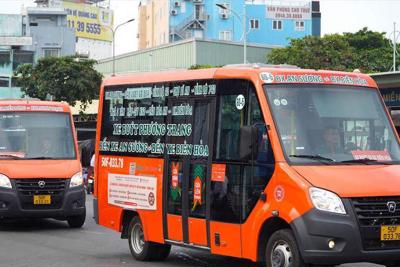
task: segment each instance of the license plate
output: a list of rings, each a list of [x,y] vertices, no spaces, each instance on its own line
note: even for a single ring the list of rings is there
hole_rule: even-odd
[[[381,226],[381,241],[395,241],[400,240],[400,225],[392,225],[388,226]]]
[[[34,205],[50,205],[51,203],[51,196],[49,195],[34,195]]]

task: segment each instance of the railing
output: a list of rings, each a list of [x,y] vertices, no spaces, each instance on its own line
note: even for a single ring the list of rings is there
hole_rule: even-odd
[[[205,12],[202,12],[197,14],[195,13],[190,14],[189,16],[185,18],[182,22],[175,26],[170,27],[170,33],[172,34],[176,34],[182,38],[187,38],[185,32],[192,22],[197,21],[201,22],[199,23],[206,21],[208,16],[207,15]]]

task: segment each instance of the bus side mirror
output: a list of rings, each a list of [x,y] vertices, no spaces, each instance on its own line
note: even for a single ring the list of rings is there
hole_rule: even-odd
[[[239,147],[239,155],[241,160],[248,160],[256,158],[258,151],[258,128],[254,126],[244,126],[240,128],[239,136],[240,140]]]

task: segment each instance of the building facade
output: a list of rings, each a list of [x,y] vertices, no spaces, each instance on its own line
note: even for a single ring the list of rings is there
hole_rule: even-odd
[[[393,121],[397,131],[400,135],[400,71],[395,71],[393,72],[388,72],[372,74],[370,75],[376,82],[380,90],[380,92]]]
[[[321,17],[319,1],[305,0],[301,1],[251,0],[149,0],[139,6],[138,43],[138,48],[142,49],[190,38],[242,42],[245,36],[248,43],[267,45],[278,45],[285,46],[290,42],[290,38],[301,38],[308,35],[320,36],[321,28]]]
[[[13,72],[20,64],[27,63],[33,63],[34,54],[33,51],[25,50],[23,46],[32,44],[32,37],[23,36],[22,31],[22,15],[12,15],[0,14],[0,98],[10,98],[19,97],[21,93],[19,89],[14,86]]]
[[[67,27],[67,13],[62,9],[28,8],[23,14],[13,15],[0,14],[0,98],[17,98],[22,96],[21,89],[14,84],[13,74],[19,65],[27,63],[32,64],[36,62],[39,58],[50,56],[63,56],[75,54],[75,32]]]
[[[23,24],[22,26],[26,36],[31,36],[33,42],[31,46],[26,46],[23,48],[34,52],[34,59],[35,63],[39,59],[45,57],[53,56],[57,57],[71,55],[75,54],[75,32],[68,27],[67,22],[67,12],[62,9],[56,8],[51,8],[33,7],[31,8],[27,8],[23,18]]]
[[[55,8],[64,9],[67,13],[67,26],[75,32],[76,40],[76,54],[85,57],[97,60],[110,57],[112,56],[112,46],[113,36],[112,32],[113,28],[113,11],[109,9],[109,0],[35,0],[38,6],[49,9]]]

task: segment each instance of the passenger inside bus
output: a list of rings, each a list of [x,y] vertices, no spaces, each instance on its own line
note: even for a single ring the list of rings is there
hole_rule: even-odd
[[[344,153],[340,138],[340,133],[338,129],[334,127],[328,127],[324,129],[321,142],[317,148],[318,154],[329,154]]]

